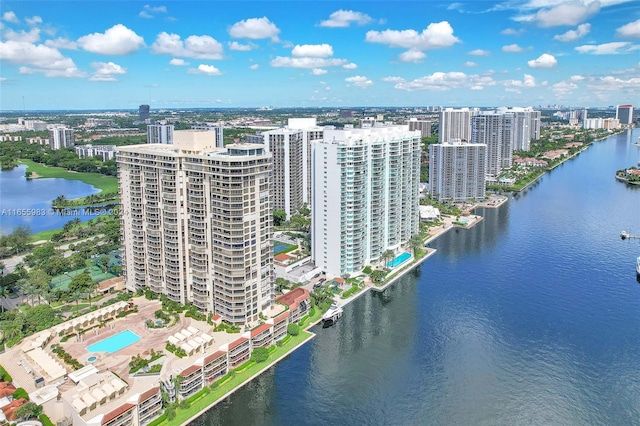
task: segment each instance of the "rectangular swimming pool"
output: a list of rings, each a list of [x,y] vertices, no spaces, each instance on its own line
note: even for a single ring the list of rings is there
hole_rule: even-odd
[[[389,262],[387,264],[388,267],[393,268],[398,266],[408,260],[411,256],[411,254],[407,252],[404,252]]]
[[[88,352],[101,352],[114,353],[126,347],[139,341],[141,338],[136,334],[130,330],[126,330],[121,332],[87,347]]]

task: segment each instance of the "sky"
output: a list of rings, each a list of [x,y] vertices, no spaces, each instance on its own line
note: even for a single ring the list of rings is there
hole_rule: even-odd
[[[411,106],[535,106],[557,104],[572,106],[605,106],[630,103],[640,105],[640,0],[512,0],[447,2],[423,0],[419,1],[180,1],[148,2],[126,1],[47,1],[3,0],[0,12],[0,111],[14,110],[107,109],[136,109],[141,103],[156,108]]]

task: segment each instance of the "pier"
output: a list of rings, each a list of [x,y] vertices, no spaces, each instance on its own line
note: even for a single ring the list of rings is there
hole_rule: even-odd
[[[626,231],[622,231],[620,234],[620,238],[623,240],[625,240],[630,239],[628,240],[636,239],[640,240],[640,235],[633,235]]]

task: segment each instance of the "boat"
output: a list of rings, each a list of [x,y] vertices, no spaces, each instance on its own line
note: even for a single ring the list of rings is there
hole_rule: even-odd
[[[334,302],[329,309],[323,314],[322,318],[323,328],[326,328],[332,325],[341,317],[343,313],[343,309]]]
[[[637,259],[636,268],[637,275],[640,277],[640,255]]]

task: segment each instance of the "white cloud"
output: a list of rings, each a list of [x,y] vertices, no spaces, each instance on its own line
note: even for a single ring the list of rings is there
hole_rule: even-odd
[[[523,80],[506,80],[502,82],[506,87],[529,88],[533,88],[537,86],[536,82],[535,77],[529,74],[524,74]]]
[[[169,64],[175,66],[185,66],[190,64],[183,59],[178,58],[174,58],[170,60]]]
[[[505,35],[513,35],[517,36],[521,35],[524,31],[523,29],[515,30],[517,29],[507,28],[503,30],[502,30],[500,34]]]
[[[115,75],[121,75],[126,73],[126,69],[119,65],[112,62],[104,63],[106,62],[94,62],[90,64],[95,70],[93,75],[89,79],[89,81],[93,81],[108,82],[117,81]]]
[[[342,66],[345,69],[356,69],[358,65],[352,62],[350,63],[348,63]]]
[[[504,52],[513,53],[519,53],[524,51],[525,49],[520,46],[517,44],[509,44],[511,45],[506,45],[502,47],[502,51]]]
[[[471,51],[470,52],[469,50],[468,55],[477,56],[488,56],[492,53],[490,51],[481,49],[476,49]]]
[[[248,67],[250,68],[248,69],[255,70],[259,68],[259,65],[258,64],[254,64]]]
[[[0,77],[0,81],[6,81],[7,79],[8,78],[2,77]]]
[[[399,77],[388,77],[382,80],[396,83],[394,88],[401,90],[412,91],[420,90],[437,91],[446,91],[454,89],[467,88],[475,90],[482,90],[482,88],[497,85],[496,81],[487,75],[468,75],[462,72],[435,72],[435,73],[418,78],[411,81],[407,81]]]
[[[258,46],[252,43],[244,44],[238,43],[237,41],[233,41],[228,43],[229,49],[233,51],[249,51],[254,49]]]
[[[419,51],[433,49],[448,47],[461,41],[453,35],[453,29],[447,20],[436,23],[431,23],[420,33],[412,29],[406,30],[367,31],[365,39],[367,42],[385,44],[391,47],[400,47]]]
[[[30,17],[25,18],[25,20],[27,24],[32,26],[34,25],[41,24],[43,21],[41,17],[39,16],[34,16],[29,18]]]
[[[532,68],[552,68],[557,65],[557,61],[553,55],[548,54],[544,53],[536,59],[528,61],[528,66]]]
[[[632,77],[627,80],[611,76],[604,76],[606,77],[592,78],[587,84],[588,89],[592,91],[604,92],[607,91],[614,91],[623,90],[631,92],[637,92],[640,88],[640,77]]]
[[[572,81],[561,81],[556,83],[551,86],[551,90],[553,91],[555,95],[559,97],[563,97],[574,93],[572,92],[576,90],[580,87]]]
[[[587,23],[579,25],[575,30],[569,30],[565,33],[554,36],[554,39],[564,42],[572,42],[578,40],[582,38],[590,32],[591,24]]]
[[[418,63],[422,61],[426,56],[423,52],[415,50],[408,50],[408,51],[401,53],[398,57],[400,61],[405,62],[411,62]]]
[[[271,66],[276,67],[282,67],[306,69],[321,68],[335,66],[343,66],[349,63],[346,59],[328,58],[311,58],[307,57],[303,58],[295,58],[278,56],[270,62]]]
[[[53,48],[75,50],[79,47],[75,41],[60,37],[52,40],[46,40],[45,45]]]
[[[622,37],[640,37],[640,18],[638,20],[631,22],[620,27],[616,29],[616,35]]]
[[[293,49],[291,53],[293,57],[314,57],[321,58],[328,57],[333,55],[333,49],[331,45],[327,44],[322,44],[312,45],[307,44],[303,45],[296,45]]]
[[[151,48],[152,53],[159,54],[169,54],[173,56],[200,59],[221,59],[223,56],[223,45],[210,36],[206,35],[199,36],[193,35],[188,37],[182,42],[180,35],[161,32],[157,37]]]
[[[218,69],[215,66],[211,65],[200,64],[197,69],[189,69],[188,73],[197,74],[203,74],[211,76],[215,76],[220,75],[223,73]]]
[[[533,16],[533,20],[541,27],[545,28],[559,26],[574,26],[588,19],[599,12],[600,8],[600,1],[592,1],[586,4],[579,1],[568,1],[549,8],[541,9]]]
[[[586,78],[580,75],[573,75],[575,76],[571,76],[570,79],[572,81],[581,81],[585,79]]]
[[[575,47],[575,50],[580,53],[584,53],[596,55],[609,55],[629,53],[630,52],[638,49],[640,46],[632,44],[628,42],[611,42],[598,45],[584,45]]]
[[[144,18],[149,19],[153,18],[156,14],[164,13],[168,12],[166,6],[161,6],[153,7],[149,5],[144,5],[143,9],[139,14],[140,17]]]
[[[355,23],[359,25],[363,25],[368,23],[372,21],[371,17],[363,13],[350,10],[343,10],[341,9],[331,14],[328,20],[322,21],[319,26],[328,27],[349,27],[351,23]]]
[[[367,87],[373,85],[373,84],[372,80],[368,79],[367,77],[361,76],[352,76],[354,77],[349,77],[345,79],[346,82],[358,87],[363,87],[361,88]]]
[[[474,67],[478,65],[477,63],[470,61],[468,61],[463,64],[463,65],[467,67]]]
[[[14,23],[19,23],[19,20],[16,15],[13,11],[6,11],[2,16],[2,20],[7,22]]]
[[[266,17],[260,18],[252,18],[236,22],[229,30],[230,36],[235,38],[258,39],[264,39],[268,38],[275,42],[279,41],[278,36],[280,29]]]
[[[33,28],[28,32],[23,30],[15,31],[11,29],[7,29],[3,34],[5,40],[17,41],[21,42],[34,43],[40,40],[40,30],[37,28]]]
[[[327,74],[328,71],[324,69],[319,68],[315,68],[312,70],[312,74],[317,76],[320,75]]]
[[[57,49],[40,44],[40,45],[24,42],[10,41],[0,42],[0,59],[14,64],[23,65],[19,70],[21,74],[28,74],[41,73],[48,77],[83,77],[85,74],[79,70],[71,58],[63,56]]]
[[[133,53],[145,45],[143,38],[127,27],[121,24],[117,24],[108,29],[103,33],[94,33],[80,37],[77,41],[80,47],[84,50],[94,53],[106,55],[125,55]]]

